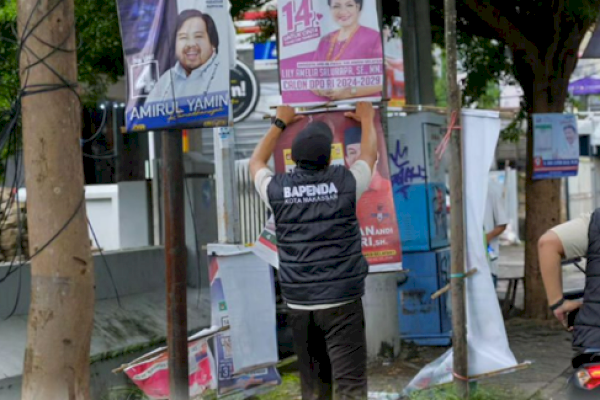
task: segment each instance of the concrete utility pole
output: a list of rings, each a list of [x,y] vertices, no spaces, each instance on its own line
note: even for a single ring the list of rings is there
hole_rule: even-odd
[[[90,348],[94,311],[94,271],[86,218],[82,156],[79,141],[81,133],[81,106],[77,94],[77,66],[73,0],[18,0],[18,28],[22,49],[20,56],[20,78],[23,91],[22,104],[23,148],[25,164],[31,263],[31,304],[29,313],[27,345],[25,354],[22,391],[22,400],[47,399],[89,400]]]
[[[452,256],[451,273],[452,314],[453,336],[453,368],[455,375],[455,384],[458,396],[462,399],[468,399],[468,355],[466,321],[465,292],[465,228],[463,193],[464,189],[463,180],[463,161],[461,115],[461,95],[457,80],[457,61],[456,0],[445,0],[445,36],[447,63],[448,102],[448,125],[455,118],[455,126],[449,146],[451,163],[450,174],[451,212],[451,252]]]
[[[404,65],[406,96],[406,103],[412,105],[435,105],[436,101],[435,97],[432,52],[432,39],[430,17],[430,0],[401,0],[400,7],[402,38],[404,57]]]

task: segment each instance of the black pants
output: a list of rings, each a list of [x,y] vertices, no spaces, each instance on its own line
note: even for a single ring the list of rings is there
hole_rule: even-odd
[[[360,400],[367,399],[367,379],[365,326],[362,299],[336,308],[312,311],[291,310],[289,322],[292,328],[294,340],[294,348],[298,358],[303,400],[329,400],[333,398],[333,390],[335,386],[336,400]]]

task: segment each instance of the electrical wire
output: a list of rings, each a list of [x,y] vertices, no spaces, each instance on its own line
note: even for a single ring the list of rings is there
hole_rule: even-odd
[[[18,65],[25,51],[30,63],[21,70],[21,87],[15,94],[14,100],[10,100],[10,108],[0,113],[0,119],[3,123],[0,133],[0,152],[12,152],[12,163],[14,167],[13,180],[7,200],[5,190],[0,190],[0,202],[3,206],[0,212],[0,234],[6,229],[6,225],[16,199],[17,207],[18,250],[12,259],[4,276],[0,278],[0,283],[7,281],[14,273],[19,273],[16,302],[7,318],[12,316],[17,309],[21,295],[22,273],[22,267],[29,261],[33,260],[51,245],[70,225],[82,209],[85,203],[85,191],[72,214],[58,230],[25,261],[24,257],[17,262],[17,254],[21,256],[23,232],[23,217],[20,212],[20,203],[18,197],[18,191],[21,181],[23,166],[22,162],[19,119],[22,111],[22,99],[26,96],[30,96],[64,90],[69,90],[75,95],[80,105],[82,104],[81,98],[78,92],[78,86],[76,82],[70,82],[48,63],[49,58],[59,52],[66,53],[74,53],[81,45],[81,40],[77,48],[71,49],[65,47],[72,36],[75,29],[75,24],[63,31],[66,36],[56,45],[52,44],[35,33],[38,28],[63,4],[65,0],[57,0],[37,21],[33,21],[34,15],[40,8],[41,0],[37,0],[23,26],[21,37],[13,27],[13,33],[18,40],[0,38],[3,42],[17,43],[18,47],[15,56]],[[43,65],[60,82],[49,84],[29,84],[32,67]],[[27,44],[27,40],[33,37],[51,49],[40,58]],[[90,229],[102,256],[117,297],[117,301],[121,307],[119,294],[108,263],[101,249],[94,231],[90,223]],[[4,171],[1,181],[2,187],[6,188],[10,157],[7,157],[0,163]],[[80,142],[82,146],[96,139],[102,131],[106,123],[106,112],[104,112],[101,125],[97,132],[91,137]],[[88,158],[105,159],[114,158],[114,155],[103,154],[99,155],[82,154]]]
[[[109,265],[102,249],[100,245],[90,220],[87,218],[88,225],[92,234],[94,240],[102,259],[110,279],[111,280],[118,304],[121,309],[123,309],[120,298],[117,288],[111,269]]]
[[[80,139],[80,143],[82,147],[86,144],[91,142],[97,139],[102,133],[106,124],[107,110],[105,106],[103,109],[103,114],[100,126],[97,130],[90,138],[86,139]]]

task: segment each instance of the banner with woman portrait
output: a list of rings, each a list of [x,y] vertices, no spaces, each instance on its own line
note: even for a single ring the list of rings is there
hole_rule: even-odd
[[[296,106],[321,104],[331,102],[353,102],[359,100],[379,101],[382,97],[384,72],[382,39],[377,11],[376,0],[278,0],[278,14],[280,70],[281,89],[283,103]]]
[[[383,132],[380,114],[377,110],[374,120],[378,144],[378,159],[369,188],[357,202],[357,214],[361,230],[363,253],[369,264],[369,272],[376,273],[398,271],[402,269],[401,243],[390,178],[387,148]],[[334,138],[332,146],[331,165],[343,165],[349,168],[361,157],[361,128],[359,123],[345,116],[343,111],[326,113],[310,114],[305,118],[287,127],[278,141],[274,154],[275,170],[278,173],[290,172],[296,167],[291,158],[291,148],[293,140],[299,132],[317,122],[324,123],[330,128]],[[278,262],[274,222],[270,220],[253,248],[253,252],[271,265],[278,267]]]
[[[229,72],[231,68],[230,43],[230,29],[231,21],[228,10],[229,4],[226,0],[173,1],[165,0],[118,0],[118,9],[126,67],[127,83],[126,128],[128,132],[156,129],[213,127],[228,125],[230,103]]]

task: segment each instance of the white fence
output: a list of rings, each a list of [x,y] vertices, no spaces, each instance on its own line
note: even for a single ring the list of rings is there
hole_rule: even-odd
[[[249,168],[249,160],[245,159],[236,161],[237,182],[238,186],[239,206],[241,229],[241,235],[242,243],[247,244],[254,243],[260,234],[266,223],[268,214],[268,208],[261,200],[256,191],[253,183],[250,177]]]

